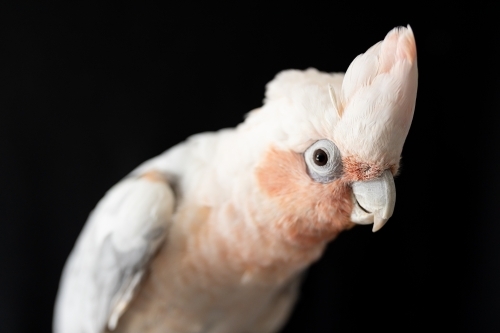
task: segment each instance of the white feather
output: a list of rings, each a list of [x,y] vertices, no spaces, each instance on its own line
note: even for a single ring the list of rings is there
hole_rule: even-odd
[[[167,184],[136,177],[125,179],[110,189],[91,214],[63,271],[55,309],[54,333],[100,333],[108,325],[112,328],[131,300],[136,286],[143,275],[149,260],[165,237],[172,214],[174,203],[173,192]]]
[[[335,129],[333,138],[345,156],[355,155],[358,159],[368,162],[376,162],[382,164],[398,164],[404,142],[410,127],[414,111],[417,88],[417,72],[416,49],[413,34],[410,28],[397,28],[389,32],[384,40],[368,50],[365,54],[358,56],[352,63],[346,73],[342,88],[343,115]]]

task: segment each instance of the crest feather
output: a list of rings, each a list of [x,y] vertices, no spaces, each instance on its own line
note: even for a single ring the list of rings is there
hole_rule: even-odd
[[[408,27],[393,28],[386,36],[384,40],[371,47],[367,52],[356,57],[347,70],[342,86],[341,99],[343,110],[342,117],[334,133],[337,142],[342,148],[344,154],[351,155],[357,155],[361,160],[373,162],[377,161],[392,164],[398,163],[402,148],[412,121],[417,91],[417,76],[416,45],[412,30]]]

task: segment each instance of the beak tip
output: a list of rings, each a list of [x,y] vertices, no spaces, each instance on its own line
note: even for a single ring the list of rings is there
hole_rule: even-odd
[[[379,217],[380,216],[375,215],[374,220],[372,231],[372,232],[376,232],[380,230],[385,224],[388,220],[388,217],[387,219]]]

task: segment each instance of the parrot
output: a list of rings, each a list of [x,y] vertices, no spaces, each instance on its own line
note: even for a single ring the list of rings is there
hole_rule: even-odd
[[[415,38],[410,25],[393,28],[383,39],[355,58],[345,72],[325,73],[314,68],[282,70],[267,84],[262,105],[247,113],[242,122],[233,128],[196,134],[141,164],[110,189],[91,212],[63,268],[54,309],[53,333],[277,333],[287,320],[299,296],[299,290],[304,274],[310,265],[320,259],[327,245],[342,232],[358,225],[372,224],[372,232],[379,231],[393,214],[396,197],[394,178],[398,173],[402,150],[414,115],[418,76]]]

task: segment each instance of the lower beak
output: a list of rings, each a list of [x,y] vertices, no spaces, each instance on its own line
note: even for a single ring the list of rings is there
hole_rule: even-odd
[[[352,189],[354,206],[351,215],[352,222],[359,224],[369,224],[373,223],[373,232],[380,230],[392,215],[394,210],[396,195],[394,180],[391,172],[387,170],[378,178],[373,180],[356,182],[352,183]]]

